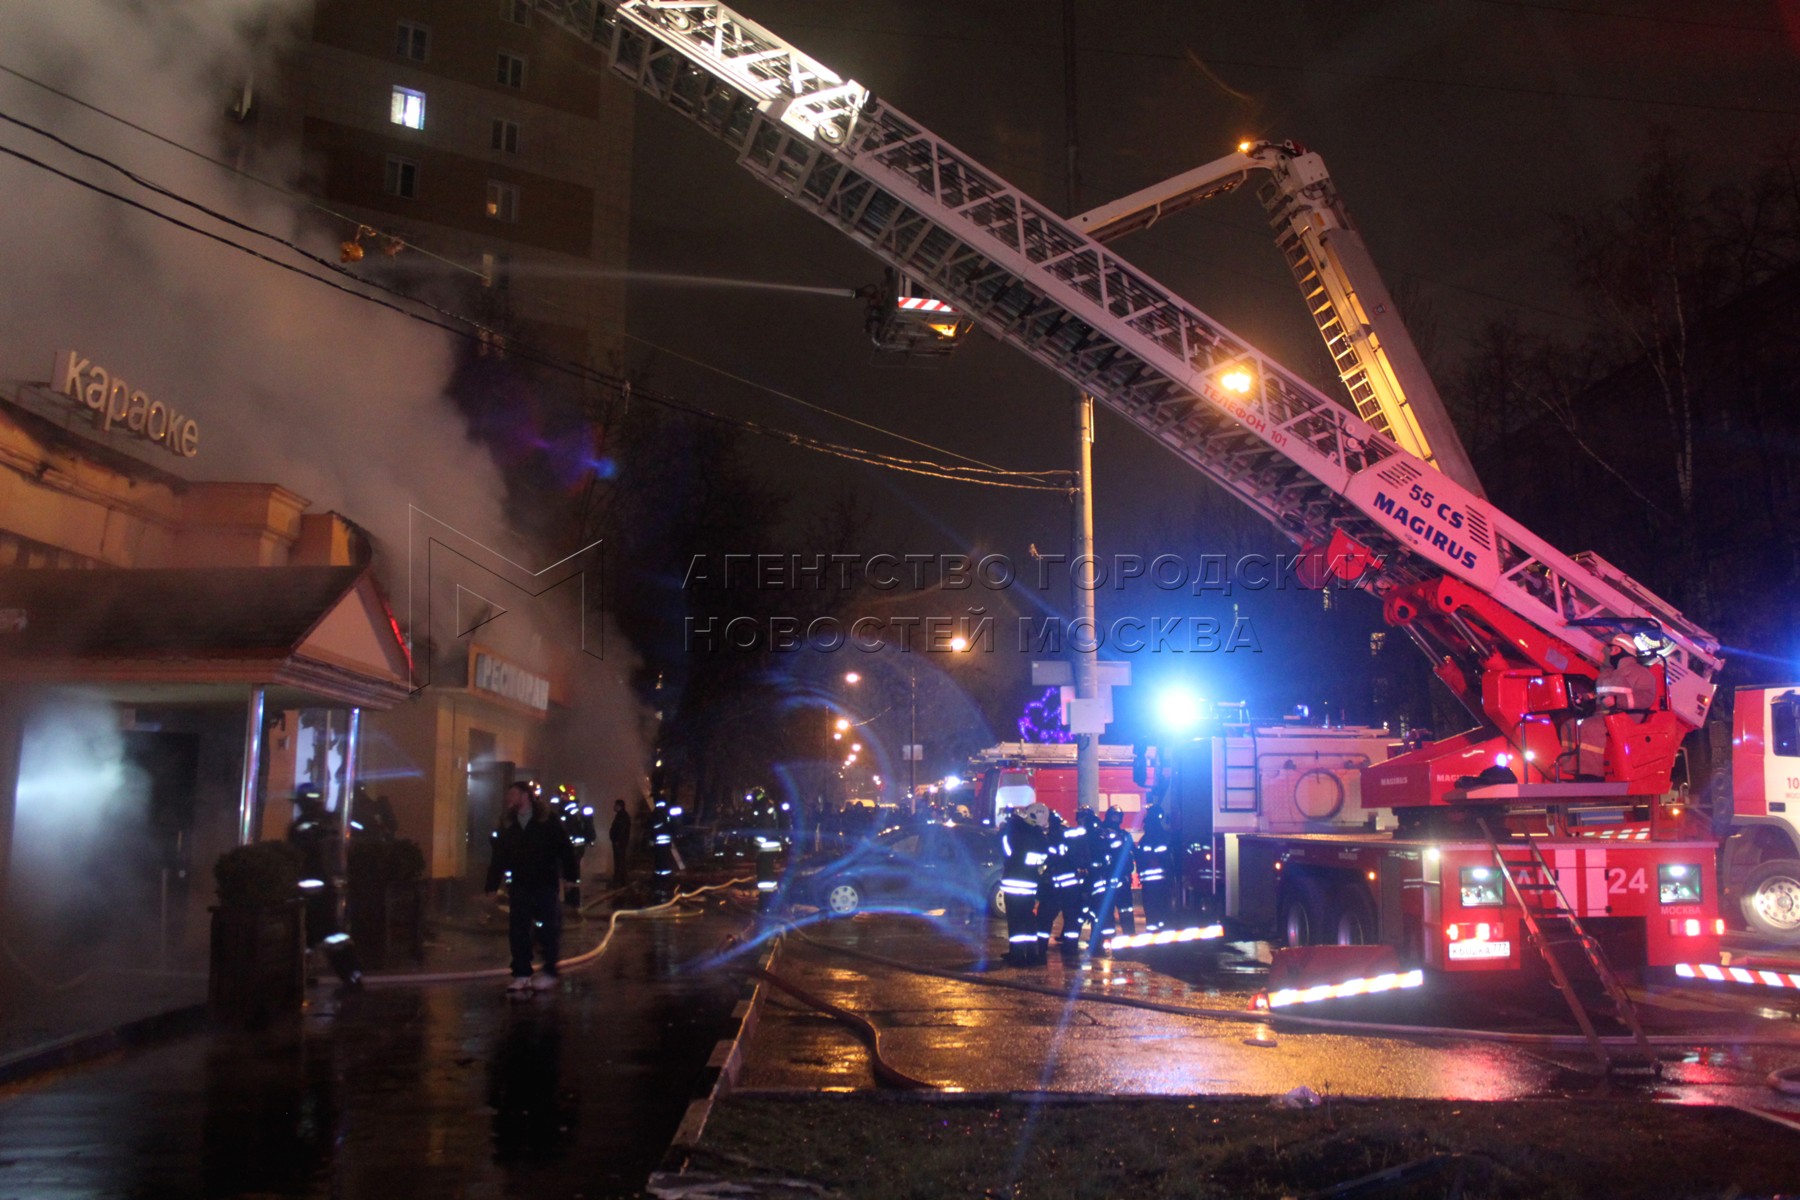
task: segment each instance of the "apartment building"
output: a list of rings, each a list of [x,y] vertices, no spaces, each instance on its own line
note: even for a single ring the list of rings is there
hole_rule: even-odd
[[[632,92],[606,73],[600,53],[542,17],[532,0],[317,0],[307,40],[259,117],[259,134],[303,147],[310,183],[328,206],[419,248],[399,251],[391,270],[460,311],[468,311],[561,356],[603,368],[617,360],[623,326],[632,138]],[[378,272],[386,240],[365,233],[359,246]]]

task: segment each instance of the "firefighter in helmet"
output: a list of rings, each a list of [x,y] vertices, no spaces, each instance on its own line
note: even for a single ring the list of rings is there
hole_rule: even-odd
[[[1134,855],[1137,874],[1142,888],[1146,933],[1157,933],[1167,927],[1173,908],[1174,871],[1170,837],[1160,805],[1152,804],[1145,811],[1141,836],[1136,845]]]
[[[1048,855],[1049,810],[1043,805],[1035,803],[1014,810],[1009,814],[1002,835],[1003,865],[1001,887],[1007,922],[1008,948],[1005,961],[1011,966],[1028,966],[1041,961],[1039,947],[1037,910],[1043,871]]]
[[[1135,844],[1123,825],[1123,811],[1118,808],[1109,808],[1099,828],[1093,852],[1093,868],[1090,883],[1090,894],[1093,906],[1093,926],[1090,936],[1090,952],[1098,954],[1121,925],[1126,934],[1135,933],[1135,917],[1131,889]]]
[[[673,818],[679,811],[669,805],[667,796],[659,792],[653,797],[650,822],[653,874],[653,900],[659,903],[671,899],[674,894],[675,856]]]
[[[750,821],[755,847],[756,883],[759,913],[774,910],[779,883],[779,855],[782,849],[782,813],[760,785],[751,789],[746,798],[750,808]]]
[[[1085,865],[1087,830],[1081,825],[1065,826],[1059,814],[1050,812],[1048,833],[1048,858],[1044,874],[1044,888],[1039,903],[1040,914],[1038,952],[1040,960],[1046,958],[1056,919],[1061,916],[1061,930],[1056,939],[1062,960],[1067,966],[1079,963],[1081,927],[1086,903],[1086,889],[1082,871]]]
[[[319,946],[341,981],[353,987],[361,984],[362,975],[355,947],[340,923],[340,891],[343,857],[343,834],[335,816],[326,809],[320,789],[309,783],[298,786],[293,801],[295,810],[286,840],[300,852],[302,860],[299,888],[304,907],[305,939],[308,950]]]

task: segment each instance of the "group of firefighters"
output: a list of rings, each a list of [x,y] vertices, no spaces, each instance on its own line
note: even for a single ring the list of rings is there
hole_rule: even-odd
[[[1121,927],[1127,935],[1136,932],[1131,882],[1134,871],[1142,888],[1147,932],[1164,930],[1172,913],[1175,870],[1169,835],[1161,809],[1153,804],[1145,810],[1141,837],[1135,841],[1124,827],[1122,810],[1110,807],[1102,818],[1084,806],[1071,826],[1040,802],[1011,810],[1002,828],[1003,861],[1001,887],[1008,934],[1007,964],[1018,967],[1045,964],[1052,939],[1065,963],[1073,965],[1081,961],[1083,925],[1088,927],[1087,945],[1090,955],[1098,954]]]

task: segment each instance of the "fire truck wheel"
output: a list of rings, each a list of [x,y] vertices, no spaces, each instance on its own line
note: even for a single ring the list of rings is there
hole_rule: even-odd
[[[1290,880],[1280,911],[1280,926],[1286,945],[1293,947],[1321,944],[1328,932],[1329,896],[1324,883],[1309,875],[1300,875]]]
[[[1760,937],[1783,944],[1800,944],[1800,860],[1778,859],[1761,863],[1746,876],[1740,890],[1742,914],[1751,931]]]
[[[1376,942],[1377,924],[1374,906],[1366,888],[1355,882],[1343,882],[1332,891],[1330,910],[1330,942],[1339,945],[1367,945]]]

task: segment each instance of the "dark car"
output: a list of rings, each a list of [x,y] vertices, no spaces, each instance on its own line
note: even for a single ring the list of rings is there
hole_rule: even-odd
[[[1002,859],[999,834],[991,828],[958,824],[930,824],[890,829],[855,846],[838,859],[801,870],[790,882],[790,895],[796,902],[816,905],[829,917],[847,917],[865,909],[932,910],[1000,915],[999,887]]]

